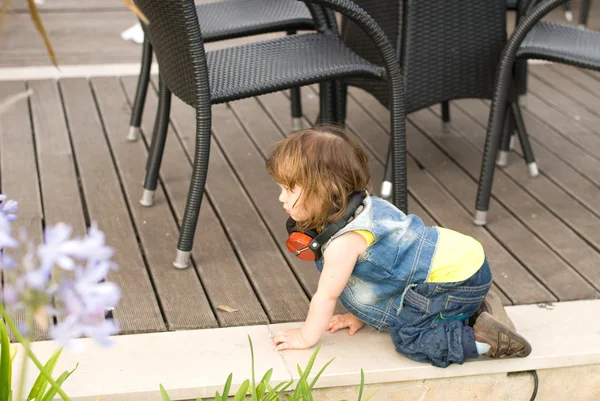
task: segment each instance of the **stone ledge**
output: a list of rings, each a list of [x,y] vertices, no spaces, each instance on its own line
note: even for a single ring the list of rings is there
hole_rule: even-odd
[[[55,372],[73,368],[78,361],[79,367],[66,383],[64,389],[73,400],[92,401],[105,396],[107,401],[134,401],[160,398],[158,383],[162,383],[174,400],[180,400],[211,397],[222,388],[229,373],[233,372],[233,388],[237,388],[242,381],[250,377],[250,352],[247,336],[251,336],[254,345],[257,380],[269,369],[273,368],[272,384],[298,378],[296,364],[304,367],[313,350],[277,352],[273,350],[271,334],[283,327],[298,326],[299,323],[116,336],[116,345],[108,349],[97,348],[87,339],[78,340],[85,346],[84,354],[65,349]],[[443,369],[411,361],[396,353],[388,334],[363,329],[352,338],[344,332],[323,335],[321,349],[313,370],[314,375],[330,358],[337,358],[323,374],[316,386],[324,393],[342,391],[344,385],[354,387],[360,383],[360,368],[364,370],[370,392],[378,388],[393,392],[406,386],[420,386],[432,380],[462,377],[461,379],[447,381],[447,386],[453,387],[468,375],[475,382],[493,380],[495,376],[506,377],[506,373],[533,370],[547,370],[592,365],[600,365],[600,300],[592,300],[539,305],[514,306],[506,308],[521,334],[531,342],[534,351],[528,358],[497,360],[483,358]],[[40,359],[46,360],[56,347],[52,342],[36,342],[33,346]],[[29,387],[34,379],[35,367],[31,367],[27,382]],[[378,395],[375,399],[388,400],[405,398],[389,398]]]

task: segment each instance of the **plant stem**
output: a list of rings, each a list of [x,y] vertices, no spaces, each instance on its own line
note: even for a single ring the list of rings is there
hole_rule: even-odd
[[[65,401],[71,401],[70,399],[60,387],[48,372],[29,347],[25,348],[25,352],[34,363],[39,370],[42,375],[48,382],[57,392],[63,399]],[[18,341],[23,344],[24,339],[16,327],[14,323],[4,308],[0,304],[0,313]]]
[[[31,339],[29,335],[32,331],[34,322],[33,313],[28,313],[26,321],[26,332],[27,334],[21,343],[26,352],[23,353],[22,359],[22,363],[19,382],[17,397],[16,401],[22,401],[23,390],[26,379],[27,364],[27,351],[29,348]]]

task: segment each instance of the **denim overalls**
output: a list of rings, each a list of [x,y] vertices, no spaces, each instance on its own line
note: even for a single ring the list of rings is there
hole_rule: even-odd
[[[339,299],[346,309],[363,321],[378,330],[389,330],[397,351],[412,359],[443,367],[464,361],[463,335],[466,319],[475,312],[487,293],[491,284],[491,274],[487,262],[468,280],[456,283],[427,283],[438,238],[438,230],[434,227],[427,227],[417,215],[406,215],[390,203],[374,196],[367,196],[351,222],[333,236],[331,240],[349,231],[368,230],[374,235],[375,240],[359,258],[351,276]],[[318,271],[322,271],[324,262],[322,258],[316,262]],[[468,334],[472,338],[472,328]],[[329,243],[323,246],[323,252]]]

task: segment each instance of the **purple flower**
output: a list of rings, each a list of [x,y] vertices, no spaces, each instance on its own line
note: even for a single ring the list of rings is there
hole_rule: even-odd
[[[14,248],[18,246],[17,240],[12,237],[10,221],[7,216],[0,212],[0,249],[7,248]]]
[[[45,231],[45,244],[38,246],[38,256],[40,259],[42,268],[51,268],[55,264],[65,270],[73,270],[76,265],[76,261],[105,261],[109,259],[113,256],[113,249],[105,245],[105,237],[103,232],[98,229],[96,223],[93,223],[87,236],[83,238],[70,239],[72,228],[63,223],[60,223],[54,226],[47,227]]]
[[[102,346],[109,346],[113,343],[109,336],[119,333],[118,327],[112,319],[108,319],[92,322],[87,322],[83,320],[78,320],[78,316],[74,315],[69,315],[62,322],[55,326],[51,327],[50,332],[51,337],[60,345],[77,349],[81,349],[81,344],[72,341],[73,339],[85,336],[93,339],[97,343]]]
[[[18,202],[17,202],[13,200],[7,200],[6,203],[2,204],[3,202],[4,201],[0,200],[0,213],[4,214],[9,221],[13,221],[17,219],[17,217],[16,213],[18,210]]]
[[[115,308],[120,298],[120,289],[112,282],[102,282],[110,268],[110,263],[104,262],[89,263],[85,268],[78,266],[75,270],[75,280],[64,280],[59,287],[57,295],[64,305],[68,317],[51,332],[52,338],[63,345],[70,344],[70,339],[84,335],[92,338],[101,345],[109,344],[107,337],[118,332],[117,328],[113,321],[104,319],[105,311]]]

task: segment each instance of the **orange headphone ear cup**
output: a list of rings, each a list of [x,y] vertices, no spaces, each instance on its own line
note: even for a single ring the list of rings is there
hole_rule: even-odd
[[[292,232],[288,237],[286,241],[286,246],[290,252],[294,253],[297,257],[303,260],[309,261],[313,261],[317,259],[317,255],[309,247],[310,243],[312,242],[313,238],[306,234],[298,232]]]

